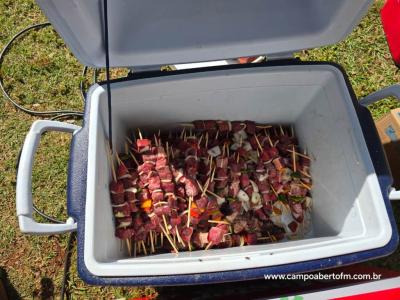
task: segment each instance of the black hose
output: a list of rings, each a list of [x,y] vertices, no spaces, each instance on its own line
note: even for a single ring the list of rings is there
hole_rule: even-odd
[[[34,111],[26,108],[19,104],[13,99],[11,97],[5,89],[2,77],[0,75],[0,89],[7,100],[17,109],[32,116],[50,117],[52,120],[68,118],[83,118],[83,112],[71,110]],[[67,245],[67,249],[64,264],[60,298],[63,300],[65,295],[69,298],[66,287],[67,284],[73,246],[73,242],[76,234],[73,231],[69,236]],[[45,28],[51,24],[47,22],[29,26],[15,34],[5,45],[0,54],[0,70],[5,55],[11,47],[14,41],[19,37],[31,30]],[[65,223],[44,213],[33,204],[33,208],[36,213],[51,222],[56,223]],[[82,73],[82,78],[79,86],[81,95],[84,102],[86,98],[86,94],[84,90],[84,78],[86,75],[88,67],[84,66]],[[18,169],[22,148],[21,148],[18,155],[16,166],[16,173]],[[97,71],[95,68],[93,78],[97,81]]]
[[[3,79],[0,75],[0,89],[7,100],[16,108],[32,116],[39,116],[50,117],[55,116],[61,114],[68,114],[71,116],[83,117],[83,112],[76,111],[72,110],[64,110],[42,111],[36,111],[26,108],[19,104],[13,99],[11,97],[6,90],[3,83]],[[49,21],[44,23],[42,23],[29,26],[20,31],[11,38],[6,44],[0,53],[0,67],[3,62],[4,57],[11,47],[14,41],[19,37],[31,30],[36,29],[41,29],[46,27],[50,25]]]
[[[64,295],[67,295],[67,299],[69,299],[70,298],[66,288],[68,279],[69,279],[69,268],[71,260],[71,256],[73,247],[73,242],[75,238],[75,234],[76,233],[72,232],[69,235],[69,237],[67,245],[67,249],[64,262],[63,275],[63,280],[62,280],[60,296],[61,300],[64,300]]]

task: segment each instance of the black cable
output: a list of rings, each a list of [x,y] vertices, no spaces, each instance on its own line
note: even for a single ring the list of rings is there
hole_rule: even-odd
[[[84,103],[85,103],[86,99],[86,92],[84,90],[84,79],[86,76],[86,75],[88,68],[86,65],[83,69],[82,73],[81,77],[82,76],[79,86],[81,95],[82,98]]]
[[[72,110],[64,110],[42,111],[35,111],[24,107],[19,104],[14,100],[11,97],[7,92],[4,86],[3,79],[0,75],[0,89],[7,100],[16,108],[30,115],[35,116],[45,116],[49,117],[61,114],[68,114],[72,116],[76,116],[81,117],[83,116],[83,112],[76,111]],[[20,31],[11,38],[5,45],[0,53],[0,67],[3,62],[4,56],[9,50],[11,46],[16,39],[24,34],[29,31],[35,29],[41,29],[46,27],[50,25],[49,21],[44,23],[42,23],[29,26]]]
[[[112,144],[112,122],[111,101],[111,97],[110,76],[110,72],[109,53],[108,22],[108,15],[107,0],[103,0],[104,20],[104,29],[105,37],[104,35],[105,43],[105,47],[106,69],[106,84],[107,88],[108,108],[108,113],[109,141],[109,145],[112,153],[113,149]]]
[[[38,111],[31,110],[24,107],[11,98],[4,86],[3,79],[0,75],[0,89],[5,97],[16,109],[33,116],[51,117],[52,120],[67,118],[83,118],[83,112],[68,110]],[[60,298],[63,300],[65,295],[69,298],[69,294],[66,293],[66,286],[68,279],[68,271],[70,266],[73,243],[75,236],[73,231],[69,236],[64,264]],[[0,53],[0,70],[5,55],[9,50],[14,41],[19,37],[31,30],[45,28],[51,24],[47,22],[45,23],[37,24],[27,27],[16,34],[8,41]],[[48,215],[37,208],[35,204],[33,204],[33,208],[36,213],[51,222],[60,224],[65,222],[56,219]],[[84,91],[84,79],[88,69],[85,65],[82,72],[82,76],[79,87],[82,98],[85,103],[86,95]],[[18,174],[18,169],[22,148],[21,146],[16,163],[16,171]],[[95,68],[94,73],[94,79],[97,79],[97,73]]]
[[[63,280],[62,280],[60,296],[61,300],[64,300],[64,295],[67,295],[67,299],[69,299],[69,293],[67,293],[66,287],[69,275],[69,269],[71,258],[72,250],[73,246],[73,242],[75,238],[75,232],[71,232],[68,239],[67,248],[66,254],[64,262],[63,275]]]

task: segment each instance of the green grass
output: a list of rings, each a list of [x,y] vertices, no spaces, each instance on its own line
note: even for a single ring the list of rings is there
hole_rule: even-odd
[[[2,212],[0,220],[0,267],[6,271],[9,281],[22,298],[42,297],[44,282],[51,280],[57,295],[61,284],[63,263],[67,240],[67,235],[43,237],[25,236],[19,232],[15,211],[15,163],[18,152],[28,130],[35,118],[17,111],[8,103],[0,100],[0,208]],[[18,99],[20,103],[35,110],[64,109],[83,110],[83,105],[78,89],[81,78],[82,67],[65,46],[63,42],[50,27],[29,34],[18,41],[8,54],[0,70],[0,74],[12,96]],[[372,7],[367,15],[349,37],[337,44],[319,49],[303,51],[297,55],[305,60],[335,61],[346,69],[357,96],[361,97],[381,88],[400,81],[400,73],[392,63],[379,20],[380,1]],[[35,160],[33,186],[35,203],[47,213],[61,219],[66,219],[66,173],[70,136],[66,134],[52,134],[44,135]],[[47,21],[33,0],[0,0],[0,49],[18,31],[31,24]],[[88,286],[79,279],[76,270],[76,253],[73,254],[69,287],[74,298],[78,299],[91,298],[105,298],[110,299],[152,293],[152,288],[104,288]],[[399,106],[397,102],[389,99],[371,107],[373,116],[377,118],[391,109]],[[400,252],[373,263],[378,265],[400,268]],[[115,70],[112,76],[121,76],[126,74],[126,70]],[[395,204],[396,215],[400,217],[400,204]],[[92,75],[90,71],[86,79],[89,84]]]

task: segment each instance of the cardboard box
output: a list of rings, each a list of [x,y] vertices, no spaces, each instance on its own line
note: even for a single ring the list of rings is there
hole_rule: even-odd
[[[400,189],[400,108],[393,110],[388,114],[383,117],[379,120],[375,122],[377,127],[380,138],[385,150],[386,154],[394,180],[394,186],[396,189]]]

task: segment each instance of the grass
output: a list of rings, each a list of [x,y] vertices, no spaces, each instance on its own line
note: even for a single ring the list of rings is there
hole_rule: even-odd
[[[63,263],[67,240],[67,235],[42,237],[24,236],[19,231],[15,211],[15,164],[17,155],[26,134],[33,121],[37,119],[17,111],[7,102],[0,101],[0,204],[1,215],[0,222],[0,267],[6,272],[15,294],[22,298],[45,297],[47,292],[53,290],[57,295],[61,283]],[[82,67],[65,46],[62,40],[50,27],[30,34],[18,41],[5,58],[0,74],[12,96],[28,107],[35,110],[66,109],[83,110],[83,105],[78,89],[81,78]],[[304,60],[334,61],[342,65],[347,71],[357,96],[361,97],[381,88],[400,81],[400,73],[392,63],[379,20],[379,8],[383,2],[375,3],[361,23],[345,40],[335,45],[301,52],[297,55]],[[69,134],[52,134],[43,136],[35,161],[33,176],[34,201],[44,211],[60,219],[66,219],[65,205]],[[18,31],[31,24],[47,21],[33,0],[0,0],[0,49]],[[69,285],[73,298],[104,298],[109,299],[153,293],[153,288],[110,288],[88,286],[79,279],[76,270],[76,252],[72,260]],[[391,109],[400,106],[392,98],[371,107],[372,115],[377,118]],[[394,267],[400,269],[400,254],[398,250],[394,255],[375,261],[376,265]],[[114,77],[124,75],[127,70],[117,70],[112,73]],[[395,203],[396,216],[400,216],[400,205]],[[90,71],[85,81],[90,82],[92,74]]]

